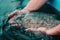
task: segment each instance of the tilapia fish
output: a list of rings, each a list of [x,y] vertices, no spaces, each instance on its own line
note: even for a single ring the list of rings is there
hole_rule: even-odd
[[[10,22],[14,22],[18,24],[16,24],[17,26],[17,27],[22,25],[26,28],[36,28],[36,29],[40,27],[45,27],[49,29],[58,25],[59,23],[60,25],[60,21],[55,19],[55,16],[57,15],[53,14],[46,13],[40,12],[41,13],[37,12],[33,12],[31,13],[25,13],[19,14],[16,16],[11,20],[10,21]],[[12,25],[13,25],[13,24],[12,23]]]

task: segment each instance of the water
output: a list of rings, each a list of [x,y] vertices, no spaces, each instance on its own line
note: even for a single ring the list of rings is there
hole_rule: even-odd
[[[18,27],[13,27],[13,26],[11,26],[8,22],[7,18],[8,19],[8,14],[9,14],[14,11],[13,11],[22,7],[26,6],[25,4],[28,4],[26,3],[27,0],[26,1],[24,1],[24,3],[22,3],[23,1],[22,0],[0,0],[0,40],[20,40],[21,39],[21,40],[48,40],[51,39],[51,37],[47,35],[43,35],[43,34],[42,35],[40,34],[40,36],[38,37],[38,35],[35,36],[34,33],[30,32],[29,33],[26,33],[25,28],[23,25],[22,28],[19,27],[19,28]],[[34,17],[34,20],[32,20],[35,23],[34,20],[37,21],[37,17],[36,17],[36,14],[38,16],[37,13],[33,16]],[[26,19],[29,19],[27,18],[29,16],[25,17]],[[36,20],[35,20],[35,17],[36,17]],[[24,4],[23,6],[22,4]],[[31,17],[31,15],[29,17]],[[26,21],[23,21],[26,22]],[[21,4],[20,3],[21,3]],[[40,15],[41,16],[41,15]],[[41,17],[42,18],[42,17]],[[38,18],[39,19],[39,18]],[[36,27],[36,26],[35,26]],[[39,32],[38,32],[39,33]],[[2,39],[1,39],[2,38]]]

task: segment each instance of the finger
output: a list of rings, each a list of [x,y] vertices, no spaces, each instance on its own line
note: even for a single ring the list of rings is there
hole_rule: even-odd
[[[14,18],[14,17],[10,19],[9,21],[10,25],[11,23],[15,23]]]
[[[17,10],[13,12],[8,15],[9,17],[15,15],[17,12]]]
[[[11,18],[16,15],[18,15],[16,14],[20,12],[20,10],[16,10],[7,16],[11,17],[9,18]]]
[[[14,23],[16,24],[11,24],[11,26],[18,26],[18,24]]]
[[[45,34],[46,34],[46,32],[47,28],[43,27],[41,27],[37,29],[39,31]]]
[[[36,31],[38,29],[32,28],[27,28],[26,31]]]

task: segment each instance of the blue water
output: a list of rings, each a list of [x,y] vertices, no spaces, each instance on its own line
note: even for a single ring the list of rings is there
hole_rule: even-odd
[[[16,8],[20,3],[20,1],[12,0],[0,0],[0,15],[3,15],[8,14],[15,10]]]
[[[50,2],[49,0],[49,4],[55,8],[59,11],[60,11],[60,0],[53,0]]]
[[[5,17],[6,18],[5,16],[7,16],[12,12],[18,8],[21,8],[22,6],[23,0],[0,0],[0,36],[2,35],[3,31],[2,32],[2,27],[1,26],[3,25],[3,21]],[[27,3],[26,2],[28,1],[24,2],[24,7]]]

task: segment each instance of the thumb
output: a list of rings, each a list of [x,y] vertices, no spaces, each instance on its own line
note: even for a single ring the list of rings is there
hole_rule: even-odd
[[[59,25],[46,31],[46,34],[51,35],[58,35],[60,32],[60,23]]]

